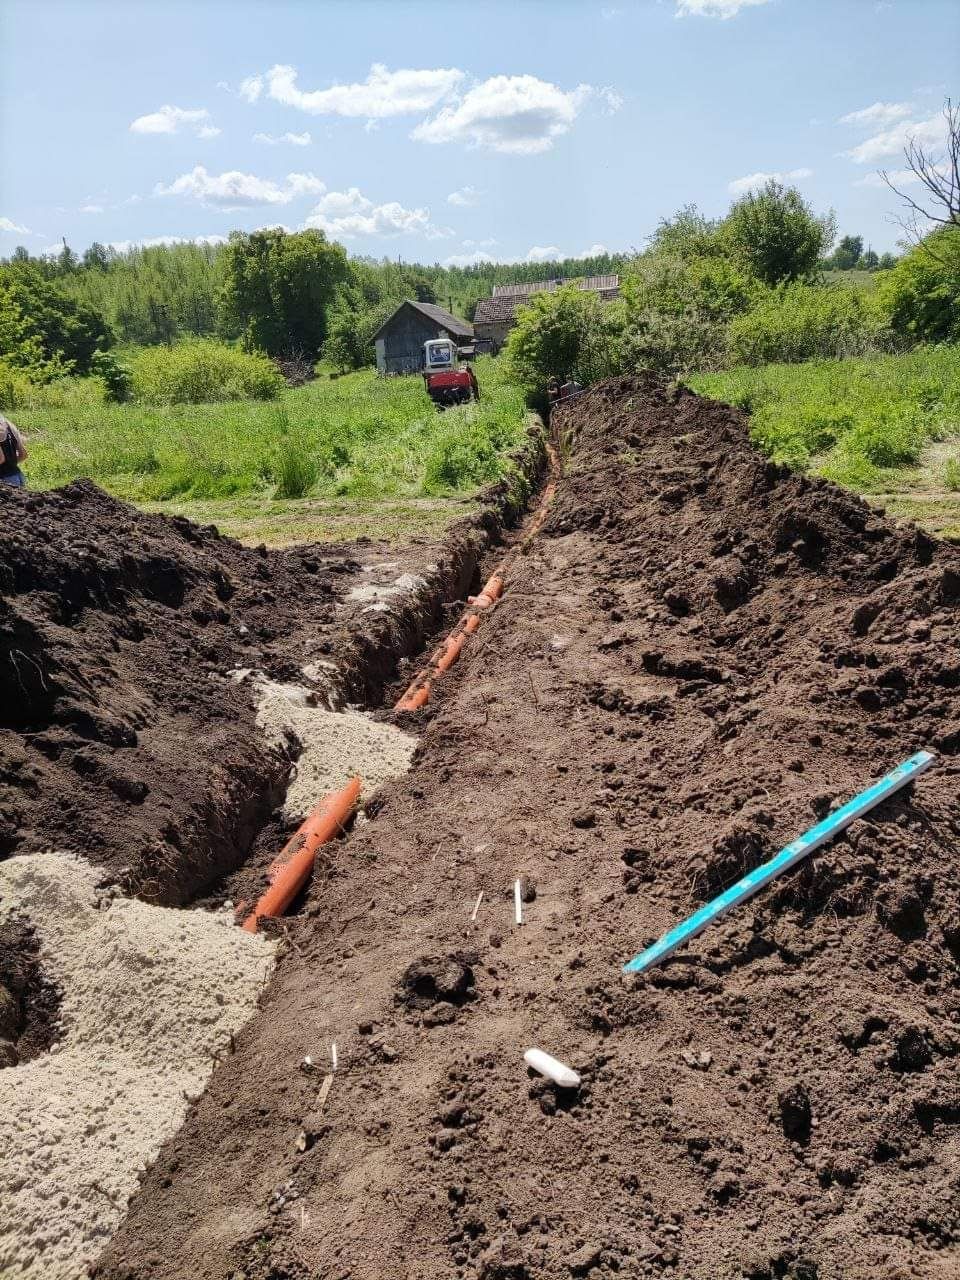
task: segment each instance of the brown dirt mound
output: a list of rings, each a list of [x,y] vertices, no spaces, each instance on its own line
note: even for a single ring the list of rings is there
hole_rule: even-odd
[[[290,617],[322,627],[332,622],[337,573],[350,574],[360,565],[349,553],[327,553],[322,564],[313,550],[277,553],[247,549],[189,522],[140,514],[84,481],[51,493],[0,494],[0,519],[5,529],[0,588],[0,856],[55,847],[79,851],[122,875],[131,888],[162,902],[181,902],[239,859],[279,798],[289,765],[258,741],[249,694],[228,682],[227,671],[237,665],[261,666],[283,679],[293,665],[296,645],[284,630]]]
[[[959,551],[886,521],[849,494],[767,464],[749,444],[742,414],[641,378],[601,385],[557,414],[570,462],[546,528],[517,563],[503,600],[427,710],[416,764],[316,879],[267,1003],[150,1175],[99,1267],[101,1277],[467,1278],[673,1275],[688,1280],[893,1280],[956,1276],[960,1246],[958,1052],[960,750]],[[939,750],[938,766],[662,969],[638,980],[620,975],[621,964],[710,894],[921,746]],[[469,954],[470,1000],[418,1010],[405,994],[451,960]],[[306,1053],[320,1063],[335,1038],[341,1063],[310,1149],[298,1152],[297,1138],[315,1103],[318,1079],[298,1069]],[[572,1098],[527,1077],[521,1054],[535,1043],[579,1070],[584,1084]],[[513,924],[514,877],[537,885],[520,929]],[[469,917],[481,886],[486,891],[475,927]]]
[[[253,668],[278,681],[304,682],[304,667],[335,666],[335,683],[343,697],[362,702],[376,699],[401,662],[444,617],[445,604],[469,590],[481,552],[515,517],[543,457],[542,430],[533,429],[516,458],[516,475],[479,494],[477,514],[455,524],[441,543],[422,540],[403,551],[366,539],[338,546],[312,545],[275,550],[245,547],[182,518],[144,515],[83,480],[52,492],[22,493],[0,486],[0,525],[4,532],[0,571],[0,857],[55,848],[76,851],[111,870],[128,890],[165,905],[187,902],[240,864],[281,800],[291,760],[269,748],[256,722],[250,686],[238,686],[228,674],[237,667]],[[389,607],[373,613],[352,595],[384,576],[421,584],[413,590],[390,586]]]
[[[39,945],[33,931],[21,921],[7,920],[0,924],[0,1067],[14,1066],[31,1060],[50,1048],[57,1038],[61,994],[56,985],[47,978],[38,960]]]

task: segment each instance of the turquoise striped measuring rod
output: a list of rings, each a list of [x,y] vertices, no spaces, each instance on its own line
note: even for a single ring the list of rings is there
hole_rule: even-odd
[[[758,867],[636,956],[624,966],[624,972],[641,972],[662,961],[732,909],[746,900],[810,853],[833,838],[853,822],[928,769],[936,758],[929,751],[919,751],[783,849],[772,859]]]

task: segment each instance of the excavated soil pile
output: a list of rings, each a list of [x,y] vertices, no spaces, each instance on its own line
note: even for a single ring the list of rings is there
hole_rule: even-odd
[[[231,666],[258,666],[281,678],[297,670],[294,658],[306,628],[331,626],[338,579],[360,569],[349,551],[326,550],[321,564],[314,550],[272,552],[245,548],[189,521],[140,514],[84,481],[56,492],[23,495],[0,491],[0,524],[4,529],[0,574],[0,857],[55,848],[76,851],[121,875],[130,888],[161,902],[180,902],[241,858],[256,830],[282,797],[289,760],[269,749],[256,730],[251,693],[226,678]]]
[[[957,839],[960,834],[960,552],[888,521],[851,495],[768,464],[748,443],[745,418],[727,407],[639,379],[604,383],[556,415],[569,448],[567,468],[545,529],[513,567],[505,596],[419,720],[424,731],[411,774],[387,787],[372,819],[324,857],[267,1001],[151,1173],[99,1265],[99,1276],[314,1280],[537,1280],[587,1276],[847,1280],[956,1277],[960,1268],[960,928]],[[938,752],[937,767],[659,970],[637,979],[620,968],[643,944],[921,746]],[[582,1073],[582,1087],[569,1093],[528,1075],[522,1053],[537,1044]],[[316,1104],[320,1073],[333,1039],[340,1064],[322,1110]],[[524,924],[514,924],[513,880],[522,876]]]

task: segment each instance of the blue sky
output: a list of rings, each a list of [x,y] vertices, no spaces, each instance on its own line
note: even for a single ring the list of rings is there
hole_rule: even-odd
[[[264,225],[319,226],[354,252],[444,263],[486,256],[509,260],[641,247],[659,220],[689,201],[714,216],[763,174],[789,175],[818,209],[835,208],[842,232],[861,233],[879,252],[896,245],[895,200],[875,176],[878,167],[901,168],[903,141],[912,133],[936,145],[943,97],[960,92],[960,5],[954,0],[531,0],[465,5],[384,1],[123,0],[0,0],[0,256],[21,242],[37,253],[66,239],[78,251],[93,241],[118,244],[168,237],[216,237]]]

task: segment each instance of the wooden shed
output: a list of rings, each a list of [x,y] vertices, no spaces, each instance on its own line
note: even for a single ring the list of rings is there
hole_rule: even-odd
[[[437,305],[408,299],[381,325],[374,335],[377,369],[380,375],[418,372],[422,368],[424,342],[433,338],[448,337],[457,342],[458,347],[473,343],[473,327],[469,322],[459,319]]]

